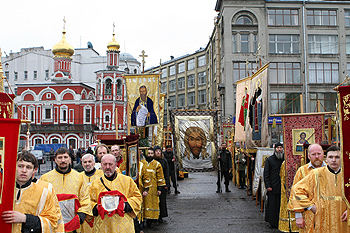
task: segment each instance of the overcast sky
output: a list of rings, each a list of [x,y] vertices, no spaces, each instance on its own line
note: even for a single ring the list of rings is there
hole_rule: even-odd
[[[146,68],[159,65],[160,59],[164,62],[170,59],[171,55],[175,57],[194,52],[200,48],[206,46],[214,27],[214,18],[217,14],[214,9],[217,0],[179,0],[175,1],[165,0],[126,0],[122,1],[94,0],[62,0],[58,1],[44,0],[17,0],[13,1],[1,1],[0,8],[1,23],[0,30],[0,46],[5,53],[19,52],[21,48],[44,46],[45,49],[51,49],[62,38],[63,20],[64,16],[66,20],[67,41],[75,48],[86,48],[89,40],[92,44],[94,49],[101,55],[106,55],[107,44],[112,40],[113,22],[115,22],[116,41],[121,45],[120,51],[129,53],[141,62],[140,54],[143,49],[146,53]]]

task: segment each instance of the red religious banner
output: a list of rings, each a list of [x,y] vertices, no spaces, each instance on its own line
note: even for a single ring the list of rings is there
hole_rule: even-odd
[[[21,119],[0,119],[0,129],[1,127],[0,136],[0,213],[7,210],[13,210],[14,204],[14,197],[16,174],[16,163],[18,147]],[[11,233],[12,228],[12,224],[5,224],[1,217],[0,218],[1,232],[7,233]],[[6,186],[4,185],[6,182]]]
[[[345,196],[347,206],[350,208],[350,164],[350,116],[350,86],[342,86],[338,88],[339,110],[340,122],[341,154],[342,158],[342,162],[341,166],[343,171],[342,180],[344,185],[343,188],[343,196]]]

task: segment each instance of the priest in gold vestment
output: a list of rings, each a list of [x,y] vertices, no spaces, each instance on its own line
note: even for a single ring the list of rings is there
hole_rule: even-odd
[[[126,233],[135,232],[133,219],[139,212],[141,208],[142,197],[135,182],[129,177],[119,173],[116,170],[117,165],[115,156],[108,154],[101,159],[101,165],[104,175],[98,179],[94,180],[91,185],[89,191],[93,210],[94,220],[93,231],[101,233]],[[109,198],[104,201],[104,197]]]
[[[310,161],[309,163],[302,166],[298,169],[294,178],[293,185],[297,183],[305,177],[314,169],[315,169],[326,166],[328,165],[323,161],[324,153],[322,147],[318,144],[311,144],[308,148],[308,157]],[[314,232],[314,215],[311,210],[307,210],[302,213],[296,212],[295,214],[296,220],[305,228],[297,228],[299,229],[299,233],[310,233]]]
[[[148,195],[143,197],[143,217],[146,221],[148,227],[152,227],[152,223],[154,220],[158,220],[160,212],[159,205],[159,195],[161,194],[160,187],[166,186],[166,183],[164,177],[162,166],[159,162],[153,159],[155,150],[153,148],[149,148],[148,153],[145,157],[146,161],[142,160],[143,164],[145,167],[150,177],[152,186],[149,188]]]
[[[72,195],[76,197],[80,204],[80,208],[76,209],[74,203],[71,202],[71,198],[64,199],[60,201],[60,205],[62,214],[65,224],[65,230],[66,232],[74,230],[68,230],[67,225],[71,226],[74,225],[74,228],[79,232],[81,231],[79,225],[83,223],[87,215],[92,215],[90,202],[90,198],[88,194],[87,189],[83,184],[83,180],[79,177],[79,173],[70,167],[71,160],[69,156],[69,150],[62,147],[56,150],[54,159],[57,167],[53,170],[41,176],[41,180],[48,182],[52,184],[54,188],[59,200],[60,200],[59,196],[65,196]],[[72,212],[75,216],[70,216]],[[65,211],[62,210],[65,207]]]
[[[350,232],[347,215],[347,207],[345,201],[343,200],[342,193],[343,183],[341,177],[342,176],[341,165],[340,149],[335,146],[328,147],[326,161],[328,165],[311,171],[310,174],[305,177],[292,187],[290,198],[288,205],[288,210],[298,212],[304,212],[306,208],[314,213],[314,232],[330,233],[337,232],[345,233]],[[305,228],[305,223],[302,224],[297,222],[297,226],[300,228]]]
[[[84,170],[83,172],[79,173],[80,178],[78,179],[83,180],[83,184],[86,188],[88,190],[90,185],[91,185],[94,180],[98,179],[103,176],[103,171],[101,170],[97,170],[95,167],[95,157],[91,154],[85,154],[81,159]],[[93,217],[93,216],[87,215],[85,220],[83,224],[82,225],[82,233],[93,233],[92,223]]]
[[[26,151],[19,153],[17,160],[16,184],[14,210],[12,211],[5,211],[0,214],[6,224],[13,224],[12,233],[30,232],[37,233],[47,233],[56,232],[57,228],[58,217],[53,194],[48,189],[43,186],[33,182],[32,178],[38,168],[38,162],[34,155]]]

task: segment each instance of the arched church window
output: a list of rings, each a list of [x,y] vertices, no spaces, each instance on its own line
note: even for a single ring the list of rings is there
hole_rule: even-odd
[[[241,16],[237,19],[236,24],[241,25],[251,25],[253,24],[251,19],[247,16]]]
[[[121,80],[117,80],[117,95],[122,95],[122,84]]]
[[[111,95],[112,85],[112,80],[111,79],[107,79],[105,85],[105,95]]]
[[[110,121],[110,117],[111,116],[107,115],[105,117],[105,122],[109,122]]]
[[[97,86],[97,95],[100,95],[101,93],[101,80],[99,80]]]

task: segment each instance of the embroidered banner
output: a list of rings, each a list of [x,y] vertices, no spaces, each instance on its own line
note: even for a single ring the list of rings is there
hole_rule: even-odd
[[[261,68],[251,77],[250,92],[250,97],[248,103],[247,116],[245,125],[246,139],[246,144],[247,148],[262,147],[267,147],[269,142],[268,121],[268,109],[267,80],[267,76],[269,64],[267,64]]]
[[[16,97],[15,96],[14,94],[8,94],[0,92],[0,118],[12,118],[13,112],[13,104],[12,100]]]
[[[159,74],[154,74],[150,75],[125,75],[126,87],[127,91],[128,103],[130,111],[128,111],[128,121],[131,127],[140,127],[153,125],[157,125],[159,121]]]
[[[350,96],[350,86],[342,86],[338,88],[339,93],[338,94],[339,106],[340,126],[341,152],[342,162],[341,166],[343,171],[342,180],[344,185],[343,191],[343,195],[345,198],[348,208],[350,208],[350,151]]]
[[[21,119],[0,119],[0,178],[0,213],[7,210],[13,210],[14,202],[14,196],[16,176],[16,165],[18,146],[21,121]],[[7,233],[11,233],[12,228],[12,224],[5,224],[2,218],[0,217],[1,232]],[[6,182],[6,186],[4,185]]]
[[[236,93],[236,113],[235,134],[235,142],[238,142],[245,141],[246,137],[245,136],[245,129],[249,103],[250,95],[249,97],[250,91],[251,76],[237,82]]]

